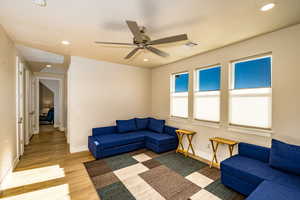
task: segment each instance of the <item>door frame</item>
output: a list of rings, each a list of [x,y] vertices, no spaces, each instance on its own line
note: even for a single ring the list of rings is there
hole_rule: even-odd
[[[26,69],[25,70],[25,113],[25,145],[28,145],[30,140],[34,132],[34,108],[34,92],[33,81],[34,77],[30,70]]]
[[[35,134],[38,134],[39,132],[39,117],[40,113],[39,100],[39,83],[41,79],[44,80],[55,80],[59,81],[59,122],[58,127],[60,131],[64,131],[65,130],[64,123],[64,113],[65,109],[64,100],[64,77],[56,76],[58,77],[49,76],[40,74],[36,74],[35,87],[36,92],[35,101],[35,123],[36,125]]]
[[[19,56],[16,56],[16,129],[17,143],[16,148],[17,156],[18,158],[23,155],[24,151],[24,135],[25,127],[24,129],[25,107],[25,103],[24,94],[25,90],[24,85],[24,71],[25,69],[24,64]]]

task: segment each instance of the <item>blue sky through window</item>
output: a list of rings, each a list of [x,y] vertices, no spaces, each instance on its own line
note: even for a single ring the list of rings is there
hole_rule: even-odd
[[[271,57],[264,57],[266,58],[261,58],[253,60],[235,63],[234,68],[234,89],[238,89],[257,88],[266,88],[271,87]]]
[[[212,68],[200,70],[198,72],[199,81],[198,84],[199,91],[213,91],[220,90],[221,72],[221,66],[217,66]]]
[[[176,94],[178,92],[188,92],[188,88],[189,74],[187,73],[183,73],[185,74],[181,74],[175,75],[175,90]]]

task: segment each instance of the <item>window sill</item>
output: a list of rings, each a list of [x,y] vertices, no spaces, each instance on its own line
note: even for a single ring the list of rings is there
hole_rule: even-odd
[[[207,121],[198,119],[193,119],[193,125],[198,126],[203,126],[213,128],[220,128],[220,122],[211,121]]]
[[[241,127],[237,126],[228,125],[228,130],[231,131],[241,133],[251,134],[252,135],[256,135],[264,137],[271,137],[271,136],[273,132],[272,130],[266,130],[254,128]]]
[[[187,123],[189,119],[189,118],[174,116],[169,116],[168,120],[170,120],[174,122]]]
[[[188,120],[188,117],[172,116],[169,116],[169,119],[183,119]]]

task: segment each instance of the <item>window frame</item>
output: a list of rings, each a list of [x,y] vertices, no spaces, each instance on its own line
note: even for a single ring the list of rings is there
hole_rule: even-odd
[[[190,79],[190,74],[188,70],[184,71],[183,71],[172,73],[171,72],[170,79],[170,101],[169,99],[170,105],[170,109],[169,116],[172,118],[177,118],[188,119],[189,117],[189,93],[190,83],[189,85]],[[177,94],[180,94],[187,93],[187,99],[188,103],[187,108],[187,115],[186,117],[173,115],[173,97],[174,97],[173,94],[176,94],[175,89],[175,76],[181,74],[188,74],[188,91],[186,92],[177,92]]]
[[[229,66],[229,73],[228,82],[229,80],[228,86],[229,84],[228,93],[228,127],[233,127],[249,129],[254,130],[268,131],[272,131],[273,125],[273,118],[272,113],[273,115],[273,72],[272,74],[273,68],[273,59],[272,52],[268,52],[263,54],[242,58],[235,60],[230,61]],[[231,123],[232,112],[231,105],[231,100],[232,94],[230,94],[234,91],[245,90],[265,89],[266,87],[263,87],[252,88],[234,89],[235,81],[235,76],[234,78],[235,72],[235,67],[234,67],[236,63],[245,62],[253,60],[261,59],[264,58],[270,58],[271,67],[270,72],[271,77],[271,82],[270,87],[267,87],[269,90],[270,88],[270,93],[267,95],[263,95],[259,93],[254,93],[250,95],[244,94],[239,96],[248,96],[253,97],[262,96],[266,96],[270,97],[270,114],[269,112],[270,120],[270,128],[262,127],[247,125]]]
[[[194,73],[194,79],[193,98],[193,120],[210,123],[216,124],[220,124],[221,122],[221,107],[222,103],[221,103],[222,85],[222,65],[219,63],[215,64],[202,67],[195,68]],[[198,72],[202,70],[205,70],[213,68],[218,68],[216,67],[220,67],[220,89],[218,90],[203,91],[203,93],[215,92],[219,92],[219,119],[218,121],[212,120],[200,119],[196,117],[196,102],[195,100],[198,95],[197,93],[202,93],[198,90],[200,89],[199,86],[200,76],[198,76]],[[207,96],[209,96],[208,94]]]

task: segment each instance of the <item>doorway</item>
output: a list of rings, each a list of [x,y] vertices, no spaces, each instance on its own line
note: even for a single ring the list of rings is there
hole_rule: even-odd
[[[38,94],[36,96],[36,105],[37,111],[36,124],[38,124],[38,133],[41,126],[46,125],[50,125],[56,128],[60,131],[64,131],[64,97],[63,93],[64,85],[64,77],[54,77],[40,76],[36,76],[36,86],[37,86],[36,90]]]
[[[58,82],[57,80],[46,80],[40,79],[39,88],[39,114],[40,112],[39,122],[40,126],[43,125],[50,125],[56,128],[57,128],[57,112],[59,108],[57,104],[58,104],[58,91],[59,87]],[[54,126],[54,119],[56,123]]]

